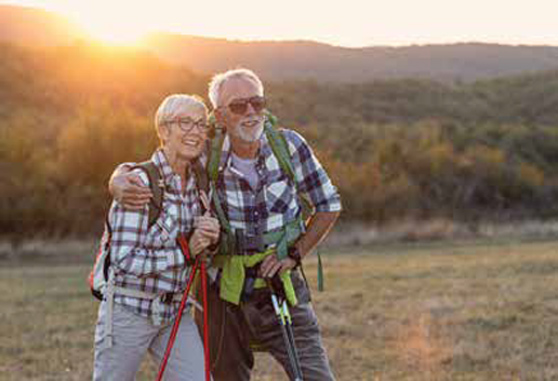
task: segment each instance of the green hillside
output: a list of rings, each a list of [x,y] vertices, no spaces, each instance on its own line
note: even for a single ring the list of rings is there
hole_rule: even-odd
[[[379,46],[360,48],[347,48],[309,41],[240,41],[156,32],[149,35],[141,43],[142,48],[169,63],[177,65],[186,65],[196,72],[209,74],[240,66],[248,66],[259,73],[264,79],[276,81],[289,80],[315,80],[320,82],[357,83],[381,79],[424,78],[447,82],[462,81],[468,82],[502,76],[516,75],[521,73],[558,69],[558,46],[519,46],[479,43],[474,42],[442,45],[418,45],[398,47]],[[70,45],[90,38],[80,27],[59,15],[35,8],[0,5],[0,41],[32,47],[46,47]]]
[[[466,84],[450,84],[426,80],[385,80],[359,84],[322,84],[310,81],[270,82],[266,86],[271,111],[278,115],[283,124],[297,129],[309,140],[341,191],[345,207],[344,219],[383,222],[405,217],[429,218],[440,216],[463,220],[541,218],[552,217],[557,211],[552,202],[558,194],[558,131],[556,122],[558,106],[558,73],[551,71]],[[154,112],[165,95],[176,92],[205,94],[209,77],[196,74],[187,68],[170,65],[145,52],[80,44],[70,47],[28,49],[6,45],[0,46],[0,54],[6,58],[0,64],[0,169],[4,179],[1,183],[0,225],[2,234],[89,234],[101,228],[102,216],[108,204],[106,181],[118,162],[145,159],[157,145],[152,122]]]

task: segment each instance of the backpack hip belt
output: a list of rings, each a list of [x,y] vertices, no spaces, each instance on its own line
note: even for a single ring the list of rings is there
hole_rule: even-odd
[[[252,255],[249,253],[263,252],[275,247],[279,259],[283,259],[287,256],[289,246],[293,244],[305,231],[305,225],[300,217],[284,225],[281,229],[266,233],[259,236],[246,236],[243,229],[233,229],[224,231],[221,240],[219,253],[223,255]]]
[[[228,250],[222,254],[216,256],[213,260],[213,266],[222,269],[221,284],[227,287],[221,287],[220,295],[222,299],[238,305],[240,302],[245,283],[246,275],[246,269],[254,267],[269,255],[277,254],[278,259],[282,260],[287,257],[288,251],[288,247],[293,244],[304,231],[304,225],[300,219],[296,219],[287,224],[280,230],[263,234],[262,241],[267,247],[265,250],[247,255],[240,251],[242,244],[232,240],[229,248],[234,250]],[[289,302],[293,306],[297,304],[297,300],[290,276],[290,272],[286,272],[280,276]],[[241,234],[225,235],[225,237],[233,237],[242,236]]]

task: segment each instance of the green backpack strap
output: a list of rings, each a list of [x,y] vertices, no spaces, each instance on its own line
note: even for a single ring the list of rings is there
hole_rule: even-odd
[[[269,142],[272,150],[282,169],[294,183],[297,188],[298,193],[298,186],[296,185],[294,168],[293,168],[291,160],[291,156],[289,152],[287,143],[284,136],[275,128],[276,118],[273,116],[268,116],[267,120],[271,123],[265,123],[265,132]]]
[[[195,160],[192,164],[192,169],[194,173],[196,180],[197,185],[199,190],[202,190],[207,193],[209,190],[209,180],[207,175],[207,171],[204,169],[202,164],[199,160]]]
[[[153,195],[149,203],[148,220],[148,227],[151,227],[157,220],[162,210],[164,187],[164,182],[163,182],[159,171],[152,161],[145,161],[134,166],[132,169],[141,169],[147,174],[149,181],[151,191]]]
[[[208,180],[211,200],[210,201],[214,206],[220,224],[226,235],[220,239],[220,252],[223,254],[227,254],[234,255],[236,252],[235,237],[229,222],[225,215],[224,210],[217,194],[216,185],[219,174],[219,168],[221,157],[221,152],[225,134],[223,128],[216,123],[214,119],[213,120],[212,139],[210,148],[207,168],[208,176]]]
[[[266,117],[269,122],[265,126],[265,132],[272,150],[281,168],[292,181],[296,188],[297,194],[303,205],[303,219],[305,219],[311,215],[314,209],[313,205],[306,195],[299,191],[298,184],[296,180],[294,168],[291,160],[291,156],[286,139],[275,127],[278,119],[270,113],[266,113]],[[319,250],[315,249],[318,257],[318,272],[317,276],[318,280],[318,291],[324,291],[324,282],[323,269],[321,257]]]
[[[196,159],[191,165],[191,169],[193,172],[196,179],[196,183],[199,190],[204,192],[208,195],[209,189],[209,180],[207,172],[203,165],[199,159]]]
[[[268,141],[275,156],[279,164],[282,169],[292,181],[296,188],[297,194],[303,205],[303,218],[306,219],[313,213],[314,208],[312,203],[309,199],[307,195],[299,191],[299,189],[293,165],[292,166],[291,156],[286,139],[275,127],[277,120],[277,118],[271,114],[266,114],[267,118],[270,123],[266,124],[265,130]]]

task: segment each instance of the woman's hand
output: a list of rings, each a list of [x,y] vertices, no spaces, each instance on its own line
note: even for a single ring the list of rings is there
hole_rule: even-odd
[[[143,209],[153,195],[149,187],[144,184],[136,173],[131,172],[129,168],[125,166],[121,166],[113,173],[109,181],[109,190],[117,202],[124,206],[126,209],[137,210]]]
[[[194,255],[198,255],[208,247],[218,242],[220,231],[220,226],[218,221],[216,218],[212,217],[206,211],[206,214],[200,217],[195,218],[194,226],[196,227],[190,239],[190,250]]]
[[[209,239],[203,236],[200,231],[196,229],[190,237],[190,239],[188,243],[190,252],[193,256],[197,256],[200,254],[211,244]]]

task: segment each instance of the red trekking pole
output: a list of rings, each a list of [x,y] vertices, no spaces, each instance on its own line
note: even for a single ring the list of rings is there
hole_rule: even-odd
[[[205,371],[206,381],[211,381],[210,366],[209,336],[208,317],[208,306],[207,289],[208,291],[207,283],[207,279],[206,262],[204,258],[201,261],[201,268],[200,266],[201,275],[203,306],[203,316],[204,324],[203,322],[204,338],[204,349]]]
[[[207,293],[207,276],[205,260],[200,254],[196,259],[190,273],[186,289],[182,297],[178,313],[175,319],[164,356],[160,366],[159,372],[156,380],[161,381],[175,341],[182,315],[188,299],[191,286],[195,277],[196,273],[199,269],[201,273],[202,292],[203,302],[204,330],[204,350],[205,372],[205,381],[211,381],[210,368],[209,345],[208,320]],[[188,244],[185,239],[180,235],[179,243],[184,253],[189,253],[188,249],[183,246]]]

